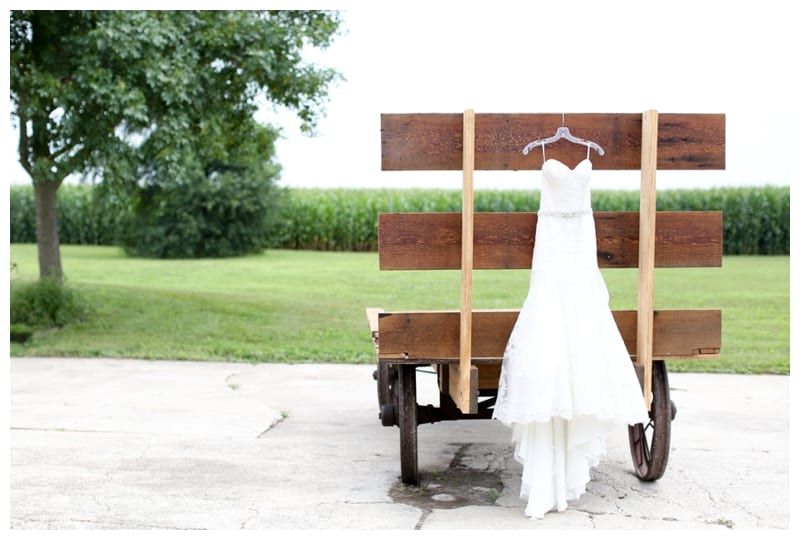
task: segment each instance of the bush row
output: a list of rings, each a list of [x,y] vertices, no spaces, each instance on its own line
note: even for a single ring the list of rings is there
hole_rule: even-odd
[[[377,245],[377,217],[380,212],[458,212],[461,205],[461,192],[457,190],[408,189],[292,189],[286,192],[264,245],[276,248],[357,251],[375,250]],[[698,190],[665,190],[658,193],[657,210],[723,210],[724,254],[789,254],[789,227],[790,199],[788,187],[762,186],[741,188],[718,188]],[[94,200],[91,186],[63,186],[59,192],[58,210],[61,242],[65,244],[112,244],[116,242],[120,208],[107,208]],[[10,222],[11,242],[35,242],[35,213],[32,186],[13,186],[10,199]],[[504,211],[531,211],[539,206],[538,191],[498,191],[475,192],[475,210],[481,212]],[[638,208],[639,196],[637,191],[597,191],[592,194],[594,211],[632,211]]]

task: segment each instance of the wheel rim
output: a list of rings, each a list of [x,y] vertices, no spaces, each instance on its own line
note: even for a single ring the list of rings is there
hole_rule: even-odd
[[[401,476],[403,483],[415,485],[419,483],[417,447],[417,414],[416,391],[416,370],[414,365],[402,365],[399,369],[397,384],[398,410],[398,426],[400,430],[400,444]]]
[[[397,368],[383,362],[378,362],[376,373],[378,399],[379,407],[384,407],[382,406],[393,404],[393,389],[392,387],[397,377]]]
[[[641,423],[629,427],[629,440],[632,459],[636,475],[641,479],[650,481],[660,478],[665,471],[668,459],[670,439],[671,423],[674,407],[669,398],[669,387],[666,366],[664,361],[653,361],[652,398],[650,420],[646,425]]]

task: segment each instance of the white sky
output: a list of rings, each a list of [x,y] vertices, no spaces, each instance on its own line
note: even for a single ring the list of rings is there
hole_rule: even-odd
[[[281,184],[293,187],[395,187],[416,186],[460,188],[460,172],[381,172],[380,167],[380,114],[407,112],[461,112],[469,107],[479,112],[567,112],[588,112],[694,112],[727,114],[727,170],[706,172],[658,172],[658,188],[730,185],[789,184],[791,157],[796,154],[791,129],[798,127],[796,61],[793,57],[800,48],[789,1],[761,0],[754,9],[751,3],[673,0],[669,2],[558,0],[543,1],[445,2],[408,0],[404,2],[275,2],[275,7],[345,8],[345,34],[326,52],[312,51],[308,58],[339,70],[347,79],[331,91],[326,117],[320,121],[315,139],[300,134],[296,118],[284,112],[264,112],[262,117],[284,125],[284,138],[277,147],[283,170]],[[477,172],[474,177],[477,189],[499,187],[525,188],[538,186],[538,172]],[[637,189],[638,172],[595,171],[593,187]],[[11,183],[30,182],[17,163],[14,133],[7,144]],[[228,7],[274,7],[235,3]]]
[[[473,3],[389,2],[360,3],[382,7],[355,7],[345,12],[345,25],[349,33],[314,59],[340,70],[348,80],[332,91],[327,117],[320,122],[318,138],[302,137],[291,119],[284,122],[286,137],[277,147],[284,168],[282,184],[292,186],[398,187],[412,185],[460,188],[461,173],[380,172],[380,114],[406,112],[461,112],[469,107],[479,112],[638,112],[653,108],[662,112],[726,113],[727,169],[719,172],[658,172],[658,188],[727,185],[788,184],[795,143],[789,131],[798,127],[796,52],[800,50],[788,2],[765,1],[752,10],[749,2],[675,1],[548,1]],[[480,172],[475,173],[476,187],[527,187],[538,183],[538,172]],[[595,171],[594,187],[637,189],[638,173]]]

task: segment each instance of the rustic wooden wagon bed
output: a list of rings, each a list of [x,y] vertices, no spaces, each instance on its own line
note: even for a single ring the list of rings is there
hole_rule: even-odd
[[[462,170],[464,181],[462,213],[420,213],[380,214],[378,226],[380,270],[461,269],[461,308],[457,311],[394,312],[368,307],[367,316],[376,352],[379,414],[383,426],[399,426],[401,477],[404,483],[418,484],[417,425],[428,422],[490,418],[496,394],[503,352],[519,310],[472,310],[472,269],[530,269],[537,219],[536,212],[473,213],[473,175],[475,170],[529,170],[542,168],[541,153],[522,154],[522,148],[533,139],[551,133],[564,122],[563,114],[476,114],[469,109],[462,114],[385,114],[381,116],[382,170]],[[663,476],[668,460],[671,424],[677,410],[670,398],[666,359],[717,357],[721,347],[721,311],[713,309],[657,310],[653,307],[654,267],[707,267],[722,266],[722,213],[714,211],[692,212],[656,212],[656,169],[692,170],[725,169],[725,117],[720,114],[661,114],[648,110],[642,114],[566,114],[572,133],[601,143],[606,154],[592,157],[594,170],[641,170],[640,212],[596,212],[597,252],[600,268],[638,268],[638,310],[613,312],[640,379],[644,399],[650,411],[650,424],[629,427],[630,451],[637,477],[653,481]],[[417,404],[416,371],[422,365],[436,368],[440,399],[437,406]],[[572,166],[585,156],[585,147],[562,141],[548,146],[548,155]]]

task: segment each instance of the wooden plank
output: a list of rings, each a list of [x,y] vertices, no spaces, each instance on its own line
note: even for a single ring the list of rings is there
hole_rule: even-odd
[[[499,361],[490,364],[483,364],[479,366],[472,366],[476,373],[476,384],[472,387],[472,391],[477,395],[478,390],[490,390],[497,389],[501,368],[501,362]],[[443,393],[448,393],[450,378],[449,370],[454,364],[445,362],[432,364],[436,370],[438,382],[439,391]]]
[[[461,216],[457,213],[401,213],[397,214],[379,214],[379,262],[381,270],[408,270],[459,269],[461,265]],[[722,211],[706,212],[657,212],[656,217],[656,237],[655,266],[660,267],[721,267],[723,242]],[[530,269],[537,221],[536,213],[507,212],[475,213],[474,218],[474,269]],[[605,268],[634,268],[638,266],[639,243],[639,212],[596,212],[594,215],[597,239],[598,265]]]
[[[371,333],[375,336],[378,332],[378,324],[379,314],[385,311],[381,308],[366,308],[366,314]]]
[[[435,363],[457,363],[459,359],[459,325],[460,313],[456,311],[418,311],[414,312],[387,312],[379,314],[379,358],[394,363],[416,362]],[[654,311],[653,357],[667,359],[712,357],[718,354],[721,347],[721,311],[710,309],[693,309],[689,310],[658,310]],[[478,366],[495,363],[501,359],[509,337],[518,316],[519,310],[474,310],[473,315],[472,352],[474,364]],[[620,310],[612,312],[630,355],[635,358],[637,348],[637,312],[633,310]]]
[[[642,144],[641,149],[641,171],[638,274],[637,346],[637,354],[636,363],[643,366],[644,370],[643,392],[646,405],[650,410],[652,377],[654,286],[655,252],[656,238],[656,172],[658,125],[658,113],[654,109],[643,112]]]
[[[472,327],[472,288],[473,266],[473,215],[474,201],[473,178],[475,155],[475,112],[470,109],[463,113],[463,158],[462,162],[463,176],[461,224],[462,237],[460,262],[461,270],[461,300],[460,307],[459,364],[450,368],[449,394],[458,408],[465,414],[473,414],[477,412],[477,371],[473,370],[471,365]]]
[[[474,367],[478,370],[478,381],[477,388],[480,390],[497,390],[502,367],[501,359],[498,359],[491,363],[482,363]],[[437,371],[439,382],[439,388],[440,392],[444,392],[449,382],[449,375],[448,370],[452,364],[450,364],[446,363],[434,363],[433,366]]]
[[[482,390],[485,389],[497,389],[501,370],[501,362],[490,364],[486,364],[478,366],[478,388]]]
[[[381,114],[382,170],[459,170],[462,166],[462,114]],[[562,123],[562,113],[544,114],[514,113],[510,114],[482,113],[476,115],[476,137],[475,170],[539,170],[542,164],[542,152],[532,152],[526,156],[521,151],[530,141],[552,135]],[[712,170],[725,168],[725,114],[669,114],[661,113],[658,119],[658,170]],[[564,122],[575,136],[595,141],[606,150],[604,156],[593,154],[592,161],[595,170],[639,170],[641,165],[641,146],[642,116],[634,113],[580,114],[566,113]],[[547,146],[547,158],[554,157],[573,167],[586,156],[586,148],[563,140]]]
[[[379,351],[379,314],[383,312],[383,308],[366,308],[366,314],[368,322],[370,329],[372,340],[377,354]]]

